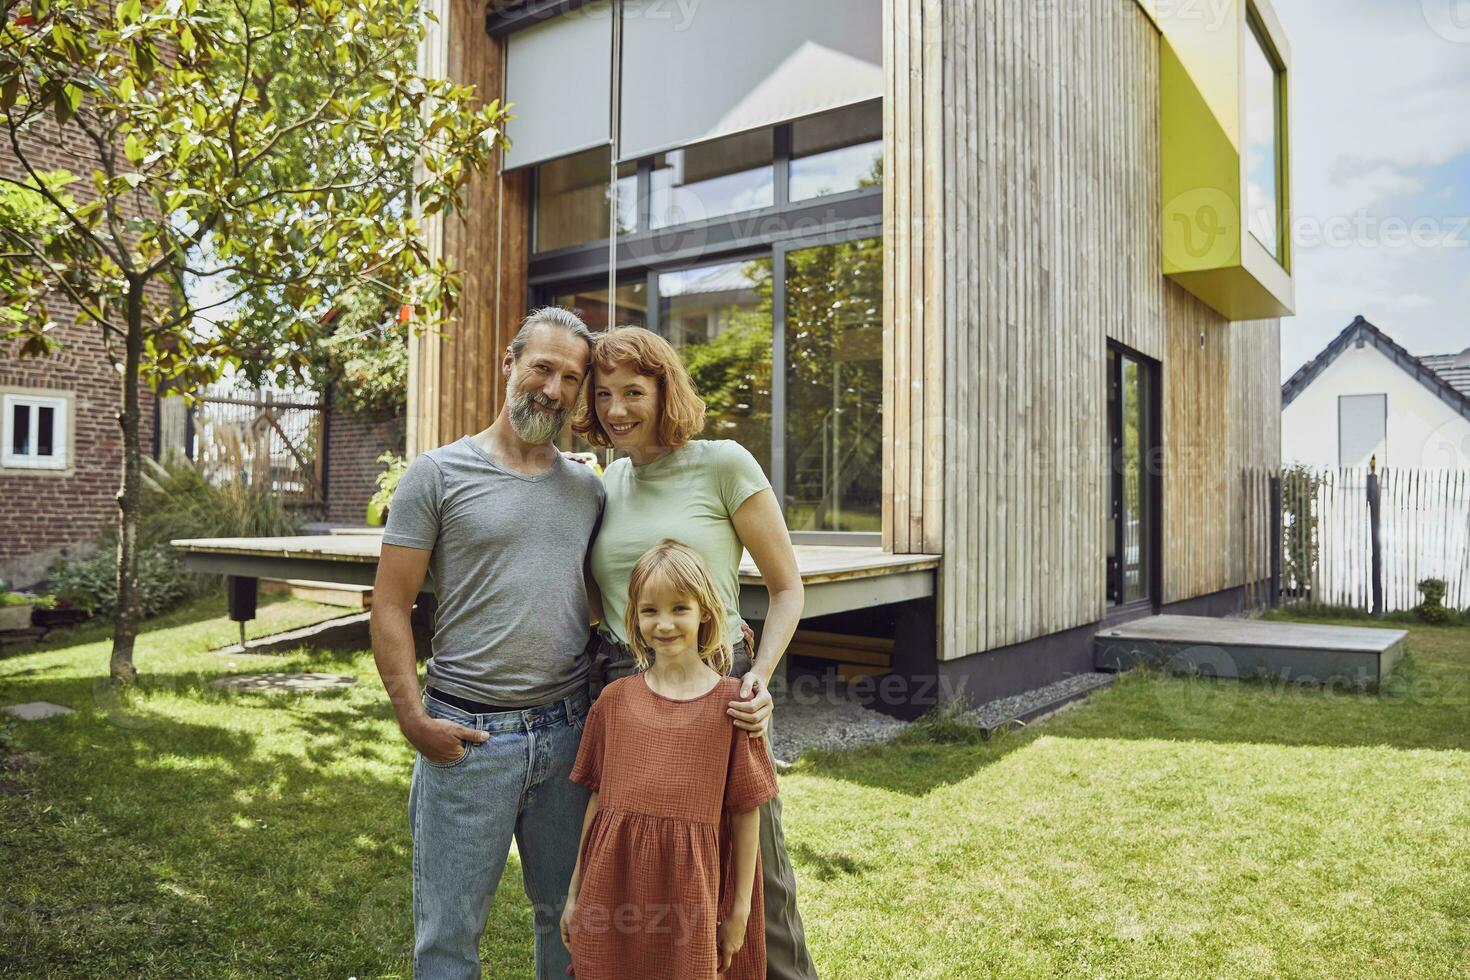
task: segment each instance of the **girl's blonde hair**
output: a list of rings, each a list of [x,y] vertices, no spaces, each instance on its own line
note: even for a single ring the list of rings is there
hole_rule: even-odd
[[[619,326],[599,335],[592,356],[587,387],[587,396],[573,417],[572,430],[594,446],[606,449],[613,444],[596,413],[595,396],[599,375],[626,363],[638,374],[654,379],[660,395],[660,416],[656,428],[660,447],[672,450],[681,447],[705,428],[706,404],[698,395],[678,354],[669,342],[657,334],[638,326]]]
[[[645,552],[634,566],[630,576],[627,612],[627,632],[638,668],[645,671],[650,665],[654,651],[645,643],[641,633],[639,611],[639,597],[652,580],[660,579],[678,594],[690,597],[708,614],[708,619],[700,623],[697,633],[698,657],[722,675],[729,674],[734,655],[725,639],[725,608],[701,556],[691,548],[677,541],[666,539]]]

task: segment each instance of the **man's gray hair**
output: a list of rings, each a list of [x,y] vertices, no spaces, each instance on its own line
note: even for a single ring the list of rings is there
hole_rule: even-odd
[[[525,319],[509,346],[513,359],[518,361],[531,335],[537,327],[544,325],[561,327],[587,343],[590,355],[596,344],[595,336],[575,312],[565,308],[553,306],[546,306],[532,311]]]

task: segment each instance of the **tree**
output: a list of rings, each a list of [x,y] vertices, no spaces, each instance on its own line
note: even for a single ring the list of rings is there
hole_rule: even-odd
[[[100,333],[119,372],[122,444],[118,540],[118,600],[110,673],[116,684],[134,680],[132,653],[140,614],[137,581],[141,465],[139,387],[172,382],[192,392],[230,368],[253,377],[272,370],[306,372],[323,333],[322,316],[357,287],[405,288],[416,329],[433,329],[452,313],[459,281],[443,261],[431,259],[419,235],[421,218],[462,208],[462,191],[472,175],[485,169],[501,137],[505,114],[498,102],[480,103],[471,87],[421,76],[404,53],[415,49],[427,26],[416,0],[155,0],[32,0],[0,4],[0,119],[21,172],[0,179],[7,192],[0,206],[0,331],[25,356],[43,356],[57,348],[44,300],[64,295]],[[89,173],[62,175],[44,173],[20,136],[54,126],[86,146]],[[412,173],[404,194],[381,175]],[[311,80],[278,67],[315,65]]]

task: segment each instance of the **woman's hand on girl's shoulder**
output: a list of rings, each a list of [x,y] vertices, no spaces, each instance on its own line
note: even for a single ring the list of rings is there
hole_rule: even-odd
[[[746,690],[748,684],[751,693],[749,698],[728,701],[727,713],[732,719],[736,727],[747,731],[752,738],[765,736],[769,726],[769,719],[773,710],[773,699],[758,671],[751,670],[741,678],[741,691]]]

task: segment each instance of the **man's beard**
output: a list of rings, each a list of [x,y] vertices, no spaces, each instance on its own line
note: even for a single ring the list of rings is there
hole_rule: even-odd
[[[514,371],[512,378],[507,382],[506,391],[509,419],[513,429],[519,438],[530,444],[537,445],[549,444],[559,435],[566,423],[569,412],[567,408],[558,408],[552,412],[541,411],[534,407],[534,403],[550,406],[550,402],[543,397],[540,392],[516,393],[515,388],[517,379]]]

